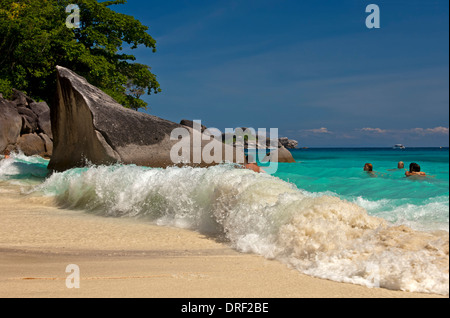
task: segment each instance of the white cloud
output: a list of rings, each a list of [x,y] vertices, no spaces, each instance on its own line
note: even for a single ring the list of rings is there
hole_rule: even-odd
[[[421,135],[438,134],[449,135],[449,129],[450,128],[446,127],[438,126],[440,127],[430,128],[415,128],[410,131]]]
[[[368,127],[366,128],[362,128],[361,131],[368,132],[378,133],[383,134],[387,132],[387,130],[385,130],[378,128],[372,128]]]
[[[449,128],[440,126],[439,127],[431,128],[416,128],[399,130],[391,129],[390,130],[378,128],[373,128],[369,127],[358,129],[356,129],[356,131],[367,132],[369,133],[384,134],[388,133],[393,134],[413,134],[426,135],[437,134],[448,135],[449,133]]]
[[[331,134],[331,133],[327,128],[323,127],[317,129],[313,129],[303,130],[303,132],[307,132],[317,134]]]

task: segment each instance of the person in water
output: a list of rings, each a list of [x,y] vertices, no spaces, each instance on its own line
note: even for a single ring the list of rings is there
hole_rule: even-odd
[[[4,159],[6,159],[10,158],[10,151],[9,150],[5,150],[3,154],[4,154]]]
[[[264,170],[263,170],[258,166],[256,162],[254,162],[253,157],[252,155],[247,155],[245,159],[245,163],[244,166],[245,168],[253,171],[259,173],[264,172]]]
[[[397,169],[388,169],[388,171],[395,171],[404,169],[404,163],[403,161],[399,161],[398,164]]]
[[[421,173],[421,168],[419,164],[415,163],[411,163],[409,167],[409,171],[406,171],[405,174],[407,177],[412,176],[426,176],[426,173],[422,172]]]
[[[366,171],[371,177],[375,177],[377,176],[373,170],[373,165],[370,163],[366,163],[364,166],[364,171]]]
[[[364,166],[364,171],[369,172],[373,172],[373,165],[370,163],[366,163]]]

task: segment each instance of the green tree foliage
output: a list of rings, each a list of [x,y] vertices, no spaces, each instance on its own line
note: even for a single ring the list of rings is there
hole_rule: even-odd
[[[156,52],[156,42],[147,32],[148,28],[133,17],[113,11],[110,7],[114,5],[125,4],[126,0],[119,0],[100,2],[93,0],[0,0],[0,93],[7,97],[13,88],[26,92],[31,97],[52,102],[56,86],[56,65],[64,66],[83,76],[91,83],[104,91],[126,107],[137,109],[148,106],[140,97],[145,94],[159,93],[161,89],[149,66],[137,63],[133,55],[124,53],[142,45]],[[67,16],[66,7],[70,4],[78,4],[80,11],[80,28],[67,28],[66,23]]]

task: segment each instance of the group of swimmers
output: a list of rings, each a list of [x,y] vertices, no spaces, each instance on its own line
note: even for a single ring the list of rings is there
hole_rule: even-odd
[[[426,173],[421,171],[421,168],[419,164],[415,163],[411,163],[409,167],[409,171],[406,171],[405,174],[407,177],[414,176],[426,176]],[[371,173],[373,173],[373,165],[370,163],[366,163],[364,167],[364,171]],[[398,164],[398,169],[396,170],[404,169],[404,162],[400,161]]]

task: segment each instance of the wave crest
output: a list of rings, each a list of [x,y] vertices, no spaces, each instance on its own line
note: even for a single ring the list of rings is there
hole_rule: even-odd
[[[54,174],[34,190],[55,196],[61,206],[74,209],[82,209],[107,216],[144,218],[163,225],[187,228],[207,234],[226,238],[233,247],[240,251],[255,253],[282,261],[302,272],[313,276],[374,287],[383,287],[399,290],[448,294],[448,233],[432,233],[418,232],[404,226],[392,226],[383,219],[369,215],[365,209],[356,204],[331,196],[317,196],[298,189],[293,185],[270,175],[256,173],[229,165],[222,165],[208,168],[180,168],[154,169],[132,166],[103,166],[72,170]]]

